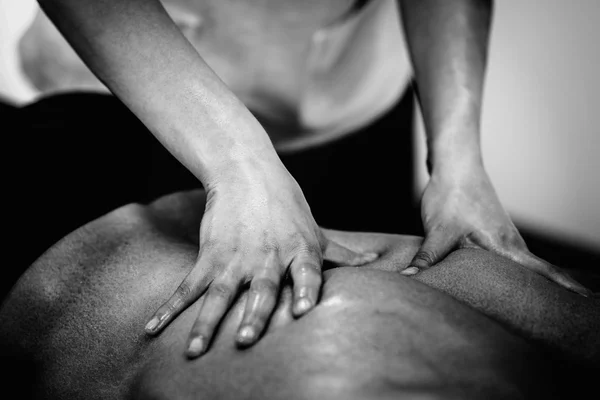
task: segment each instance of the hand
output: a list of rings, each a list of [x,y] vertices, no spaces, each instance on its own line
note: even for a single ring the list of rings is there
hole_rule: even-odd
[[[408,267],[402,273],[406,275],[413,275],[423,269],[428,268],[440,261],[451,251],[456,248],[482,248],[502,255],[534,271],[568,289],[588,297],[592,293],[558,268],[531,253],[507,213],[502,206],[487,174],[481,164],[476,164],[460,170],[465,172],[448,171],[434,172],[424,192],[422,199],[422,218],[425,231],[425,238],[419,250]]]
[[[376,258],[375,254],[358,254],[327,239],[315,222],[300,188],[282,165],[269,171],[240,172],[234,182],[218,183],[208,190],[205,211],[200,226],[199,244],[200,248],[196,264],[169,300],[160,307],[146,327],[148,334],[157,334],[183,310],[206,292],[201,309],[189,335],[187,354],[190,358],[198,357],[206,351],[216,329],[245,283],[251,282],[245,310],[236,340],[238,344],[247,346],[255,343],[263,331],[274,309],[283,275],[289,268],[294,286],[293,314],[298,317],[306,313],[317,303],[322,280],[321,269],[323,259],[339,264],[354,266],[363,264]]]

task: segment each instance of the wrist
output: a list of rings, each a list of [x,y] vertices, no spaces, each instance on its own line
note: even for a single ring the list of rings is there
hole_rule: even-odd
[[[280,160],[276,153],[272,155],[264,155],[261,157],[247,157],[237,158],[231,161],[224,167],[212,175],[212,179],[203,184],[207,190],[217,187],[224,189],[237,189],[242,187],[246,187],[256,189],[263,188],[270,183],[277,184],[293,179],[285,167]]]
[[[428,157],[428,170],[431,177],[440,179],[455,179],[479,173],[484,171],[483,158],[480,150],[471,148],[449,150],[447,148],[445,152],[431,153]]]
[[[459,132],[440,134],[428,141],[427,165],[430,175],[451,175],[462,174],[473,170],[483,168],[483,162],[478,131],[466,129]]]

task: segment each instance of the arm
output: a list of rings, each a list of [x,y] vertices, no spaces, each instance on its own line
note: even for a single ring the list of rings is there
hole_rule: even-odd
[[[171,20],[158,0],[40,0],[40,5],[89,67],[103,82],[146,126],[174,156],[208,187],[217,180],[222,180],[251,163],[261,162],[278,166],[280,162],[265,131],[246,108],[208,66]]]
[[[486,67],[488,43],[492,12],[492,0],[400,0],[406,36],[415,74],[417,91],[422,110],[428,143],[428,165],[430,173],[447,168],[456,168],[459,162],[481,163],[480,136],[480,120],[484,78]]]
[[[194,266],[175,292],[156,312],[145,327],[148,334],[157,334],[184,310],[206,292],[206,297],[190,332],[187,355],[192,358],[204,354],[220,321],[226,315],[244,284],[250,282],[250,295],[237,339],[239,344],[251,345],[258,339],[268,323],[284,273],[289,270],[294,282],[294,315],[299,317],[316,305],[322,280],[321,267],[327,242],[313,218],[299,187],[280,161],[266,132],[241,102],[214,73],[176,27],[158,0],[40,0],[41,6],[89,67],[122,102],[132,111],[172,154],[202,182],[208,195],[200,230],[200,250]],[[365,261],[360,256],[347,250],[341,254],[359,264]]]
[[[571,290],[587,295],[591,293],[559,269],[530,253],[525,243],[503,207],[483,166],[480,143],[480,126],[483,89],[492,12],[492,0],[400,0],[407,41],[413,64],[418,96],[420,101],[427,136],[430,179],[422,198],[422,215],[426,238],[404,274],[412,275],[442,260],[451,250],[461,247],[479,247],[507,257]]]

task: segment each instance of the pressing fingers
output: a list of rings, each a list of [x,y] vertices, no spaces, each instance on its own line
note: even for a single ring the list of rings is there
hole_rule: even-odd
[[[211,277],[201,271],[205,271],[201,266],[196,265],[179,286],[169,300],[160,307],[149,321],[145,327],[145,332],[151,335],[156,335],[165,327],[182,311],[202,295],[210,281]]]
[[[320,263],[318,259],[308,256],[300,256],[292,261],[291,268],[291,273],[293,281],[294,302],[292,311],[295,317],[299,317],[311,309],[316,304],[322,282],[322,275]]]
[[[267,265],[265,269],[257,276],[252,279],[243,318],[239,328],[236,340],[238,344],[245,346],[253,345],[256,341],[263,331],[274,310],[277,300],[281,278],[280,269],[277,265]],[[268,262],[269,264],[279,262],[273,257]]]
[[[516,255],[517,260],[516,261],[525,266],[535,271],[541,275],[567,289],[584,296],[589,297],[593,295],[592,291],[586,288],[559,268],[541,259],[528,251],[522,251]]]
[[[421,271],[421,270],[429,268],[444,258],[453,248],[457,241],[454,236],[440,230],[435,230],[426,236],[418,251],[407,268],[400,272],[401,274],[409,276],[414,275]]]
[[[230,307],[237,293],[240,281],[230,274],[228,275],[223,275],[214,280],[210,285],[199,313],[190,333],[186,355],[190,358],[195,358],[205,353],[215,330],[219,323]]]

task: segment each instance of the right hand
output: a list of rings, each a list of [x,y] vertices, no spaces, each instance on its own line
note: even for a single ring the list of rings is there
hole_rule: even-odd
[[[297,318],[312,309],[318,301],[322,280],[321,267],[324,259],[338,265],[357,266],[376,259],[375,253],[359,254],[327,239],[313,218],[300,187],[282,165],[275,168],[253,172],[243,171],[232,181],[215,184],[208,190],[205,210],[200,226],[199,253],[196,264],[169,300],[160,307],[146,327],[148,334],[157,334],[182,311],[206,292],[203,304],[190,333],[186,353],[192,359],[206,352],[216,328],[233,303],[244,283],[250,282],[250,289],[243,318],[236,339],[238,344],[247,346],[255,343],[263,332],[276,304],[282,279],[289,267],[293,283],[293,313]]]

